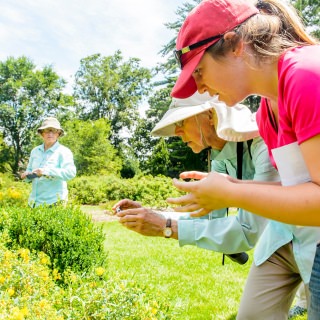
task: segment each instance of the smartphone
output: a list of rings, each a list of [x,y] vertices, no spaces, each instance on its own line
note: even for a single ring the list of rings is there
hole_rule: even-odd
[[[38,177],[39,176],[35,173],[29,173],[29,175],[28,173],[26,177],[31,180]]]

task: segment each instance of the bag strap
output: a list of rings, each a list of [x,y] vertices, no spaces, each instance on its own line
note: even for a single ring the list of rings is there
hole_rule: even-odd
[[[240,181],[242,178],[242,172],[243,154],[243,142],[237,142],[237,151],[236,149],[237,155],[237,177]],[[223,252],[222,259],[222,265],[224,265],[225,258],[225,254]],[[227,208],[226,211],[226,216],[228,216],[229,208]],[[252,139],[249,147],[249,143],[248,146],[248,148],[250,148],[252,141]],[[250,158],[251,156],[251,151],[250,153]],[[227,168],[226,171],[228,174]],[[248,143],[248,141],[246,142]]]

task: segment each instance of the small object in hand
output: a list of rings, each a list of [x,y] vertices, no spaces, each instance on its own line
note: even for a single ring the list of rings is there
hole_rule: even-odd
[[[122,212],[121,211],[120,207],[116,207],[116,213]]]
[[[39,176],[35,173],[30,173],[26,175],[27,178],[31,180],[38,177]]]

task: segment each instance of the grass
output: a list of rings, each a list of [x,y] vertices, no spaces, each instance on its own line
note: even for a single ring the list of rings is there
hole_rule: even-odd
[[[145,237],[123,227],[116,221],[104,222],[106,238],[105,247],[108,252],[108,269],[111,277],[115,276],[133,280],[155,291],[162,297],[166,297],[169,301],[174,320],[235,320],[244,284],[253,259],[252,257],[253,251],[249,252],[250,259],[246,265],[239,265],[226,258],[224,267],[222,264],[222,254],[197,248],[192,246],[179,247],[178,241],[171,239]],[[297,317],[293,320],[306,320],[306,317]]]
[[[193,320],[201,320],[216,319],[231,320],[236,318],[236,314],[245,280],[251,263],[242,266],[237,265],[226,258],[224,267],[221,263],[222,259],[221,254],[189,246],[180,248],[177,240],[147,237],[142,236],[124,228],[116,221],[103,224],[106,234],[106,249],[109,253],[109,268],[110,276],[115,275],[132,279],[168,298],[174,315],[174,319]]]

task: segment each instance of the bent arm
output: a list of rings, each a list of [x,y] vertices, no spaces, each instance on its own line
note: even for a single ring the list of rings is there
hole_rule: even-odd
[[[268,220],[240,209],[238,215],[234,216],[230,216],[223,218],[217,218],[212,220],[200,219],[192,219],[188,220],[182,219],[178,219],[179,241],[180,246],[189,245],[194,245],[206,249],[228,254],[237,253],[250,250],[254,247],[263,231]]]
[[[228,206],[239,207],[267,218],[291,224],[309,226],[320,226],[320,138],[320,134],[306,141],[300,145],[301,151],[311,177],[311,181],[309,182],[292,186],[283,186],[249,183],[242,181],[231,180],[224,176],[213,173],[210,173],[204,180],[193,182],[183,182],[175,181],[174,184],[181,190],[187,192],[186,195],[176,199],[171,199],[171,203],[183,206],[176,210],[183,211],[194,211],[199,210],[194,216],[204,215],[211,210]]]
[[[67,148],[63,148],[63,150],[59,155],[59,162],[56,167],[44,167],[41,174],[45,175],[66,181],[70,180],[76,176],[76,168],[74,163],[72,151]]]

